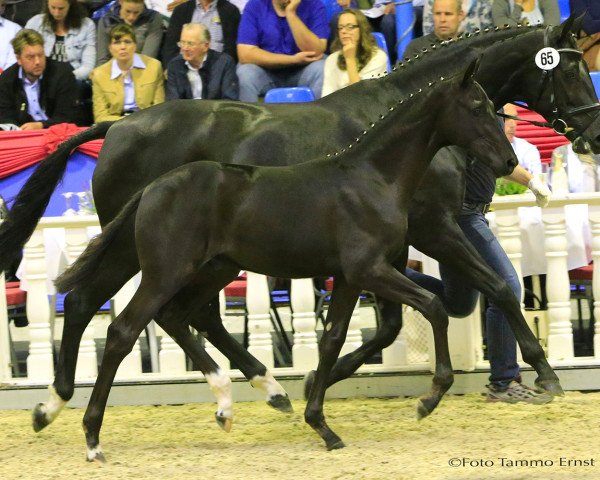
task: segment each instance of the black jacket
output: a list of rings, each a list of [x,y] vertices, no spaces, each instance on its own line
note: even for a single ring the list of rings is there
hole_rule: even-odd
[[[193,14],[196,4],[196,0],[190,0],[174,8],[171,16],[165,38],[161,57],[165,69],[170,61],[180,52],[177,46],[183,25],[191,22]],[[223,52],[227,54],[237,62],[237,34],[241,16],[237,7],[226,0],[217,0],[217,11],[219,15],[222,27],[224,48]]]
[[[77,94],[78,90],[74,75],[69,64],[56,61],[46,58],[46,68],[41,79],[40,100],[40,105],[49,119],[42,122],[45,128],[58,123],[79,123],[80,119]],[[19,126],[25,123],[35,121],[28,113],[27,97],[21,80],[18,76],[20,66],[16,63],[0,74],[0,123],[11,123]]]
[[[206,60],[199,71],[202,82],[202,99],[220,99],[239,100],[239,85],[236,70],[236,64],[229,55],[208,49]],[[182,55],[178,55],[168,63],[168,76],[166,90],[166,100],[183,99],[193,99],[191,86],[187,76],[188,70]]]

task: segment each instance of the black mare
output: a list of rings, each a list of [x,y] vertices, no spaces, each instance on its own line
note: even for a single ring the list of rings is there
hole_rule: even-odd
[[[70,151],[84,142],[107,135],[93,179],[94,197],[102,225],[108,224],[135,192],[165,172],[200,158],[243,164],[255,161],[282,165],[298,163],[348,144],[384,111],[385,107],[405,86],[398,71],[386,77],[356,84],[310,104],[282,105],[260,105],[231,102],[192,101],[170,102],[139,112],[119,122],[99,124],[65,142],[39,166],[17,198],[9,217],[0,228],[0,268],[4,268],[31,234],[53,190],[64,173]],[[571,33],[579,28],[572,18],[560,27],[504,29],[472,35],[422,56],[442,59],[454,51],[463,51],[471,46],[485,53],[476,77],[498,108],[511,100],[525,101],[549,120],[564,119],[569,126],[569,136],[573,141],[583,137],[595,151],[600,151],[600,117],[593,111],[575,109],[596,104],[595,93],[584,62],[572,49],[576,46]],[[464,238],[453,220],[462,199],[462,171],[456,171],[457,182],[444,182],[444,190],[437,186],[414,199],[409,211],[424,213],[409,216],[409,239],[421,250],[450,265],[470,265],[464,271],[465,281],[475,285],[499,305],[504,306],[507,316],[524,326],[524,320],[512,295],[497,287],[499,280]],[[132,221],[121,233],[103,260],[103,267],[93,281],[72,291],[66,298],[64,331],[50,403],[36,406],[33,426],[37,431],[50,423],[73,394],[75,368],[81,335],[99,306],[139,270],[133,239]],[[191,325],[202,323],[210,341],[238,365],[244,374],[258,386],[270,385],[268,397],[275,405],[285,409],[286,400],[264,367],[227,334],[218,316],[218,306],[213,302],[202,310],[198,305]],[[349,375],[373,346],[392,339],[400,326],[391,320],[383,325],[375,342],[368,345],[334,371],[333,379]],[[544,75],[533,62],[536,51],[545,46],[566,49],[557,68],[549,75]],[[448,175],[447,154],[440,153],[433,161],[426,178]],[[162,325],[162,318],[155,318],[166,331],[177,339],[189,355],[196,347],[192,339]],[[519,342],[536,340],[527,332],[517,333]],[[449,253],[435,251],[439,246],[438,238],[449,238],[444,247]],[[191,299],[181,299],[180,311],[188,311]],[[399,67],[400,72],[423,60],[418,59]],[[438,219],[437,230],[432,229],[432,219]],[[173,315],[180,314],[173,305]]]
[[[55,282],[59,291],[68,291],[89,282],[102,267],[102,259],[123,229],[135,218],[135,241],[142,274],[141,284],[129,304],[109,327],[104,358],[83,420],[89,460],[103,459],[99,438],[104,410],[116,371],[146,325],[183,292],[185,299],[192,291],[200,305],[209,301],[243,269],[276,277],[299,278],[334,275],[335,284],[319,350],[319,365],[305,411],[305,420],[324,440],[328,449],[343,448],[343,442],[326,424],[323,409],[327,378],[344,342],[348,324],[361,289],[366,289],[396,302],[413,306],[432,323],[436,348],[436,367],[431,391],[419,401],[419,414],[424,417],[434,410],[453,381],[447,339],[448,318],[438,297],[416,285],[391,265],[404,248],[410,200],[435,153],[443,146],[458,145],[485,163],[499,176],[509,174],[518,162],[497,121],[494,109],[481,87],[471,78],[476,64],[472,55],[450,55],[445,62],[424,61],[400,75],[407,85],[430,81],[411,94],[388,100],[385,113],[339,155],[285,167],[263,167],[195,161],[167,173],[136,194],[72,266]],[[223,375],[210,364],[202,368],[209,382]],[[187,319],[170,316],[169,322],[186,329]],[[221,413],[229,423],[230,409]]]

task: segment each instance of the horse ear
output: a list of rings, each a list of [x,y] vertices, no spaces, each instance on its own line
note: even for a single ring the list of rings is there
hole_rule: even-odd
[[[585,13],[585,12],[577,17],[572,14],[560,26],[561,30],[558,44],[562,44],[567,38],[570,33],[574,33],[576,34],[581,30]]]
[[[471,63],[466,70],[463,79],[461,83],[461,87],[464,88],[471,84],[473,82],[473,78],[476,74],[478,70],[481,60],[481,56],[477,56]]]

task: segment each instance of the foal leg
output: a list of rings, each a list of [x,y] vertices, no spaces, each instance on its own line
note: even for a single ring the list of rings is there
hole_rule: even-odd
[[[321,437],[324,441],[328,450],[343,448],[345,446],[342,440],[326,424],[323,412],[323,402],[330,370],[337,358],[345,340],[350,319],[361,288],[350,286],[342,277],[336,277],[322,338],[319,344],[319,362],[318,366],[305,410],[305,420]]]
[[[116,251],[111,250],[106,255],[98,272],[89,283],[77,287],[68,294],[65,299],[63,332],[53,385],[49,386],[50,397],[46,403],[38,403],[32,413],[32,423],[34,431],[38,432],[54,421],[74,393],[74,382],[79,346],[84,331],[99,308],[119,290],[139,269],[137,261],[129,262]]]
[[[231,361],[235,363],[253,387],[265,392],[267,404],[279,411],[289,414],[293,409],[288,395],[281,385],[277,382],[270,371],[233,338],[223,325],[219,310],[219,300],[217,296],[208,303],[204,305],[198,315],[195,315],[190,324],[198,331]]]
[[[415,242],[415,247],[424,253],[438,260],[444,267],[449,268],[466,283],[471,285],[482,293],[495,305],[501,309],[511,328],[520,347],[524,361],[531,365],[539,375],[534,384],[553,395],[564,395],[557,376],[546,360],[543,350],[526,322],[521,310],[519,301],[507,283],[497,273],[492,270],[467,238],[458,224],[451,222],[440,223],[441,231],[436,231],[436,237],[443,236],[444,242],[422,235],[418,236],[421,241]]]
[[[432,324],[435,347],[436,365],[431,392],[420,399],[417,409],[417,417],[420,419],[430,414],[436,407],[445,393],[451,386],[453,382],[453,374],[449,352],[447,332],[448,326],[448,317],[439,298],[435,295],[420,287],[400,273],[390,264],[383,262],[378,262],[370,272],[362,273],[356,278],[363,287],[377,295],[395,302],[409,305],[420,312]]]

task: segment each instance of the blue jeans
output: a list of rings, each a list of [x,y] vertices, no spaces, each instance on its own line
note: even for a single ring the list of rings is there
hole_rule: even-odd
[[[266,69],[254,64],[238,64],[237,69],[237,74],[239,81],[240,92],[239,99],[244,102],[257,102],[258,98],[272,88],[303,86],[309,86],[312,90],[316,99],[321,97],[323,82],[324,66],[325,58],[319,60],[300,67],[270,69]]]
[[[486,311],[487,349],[491,368],[490,383],[499,389],[505,389],[511,381],[520,378],[516,355],[516,340],[507,320],[502,313],[495,305],[491,304]],[[464,210],[458,218],[458,222],[465,235],[489,266],[507,282],[519,300],[521,296],[521,288],[517,274],[504,251],[490,229],[484,215],[476,211]],[[438,296],[442,301],[450,316],[461,317],[468,315],[473,311],[478,297],[478,292],[465,283],[463,278],[447,267],[440,265],[440,280],[409,269],[406,272],[407,277]]]

